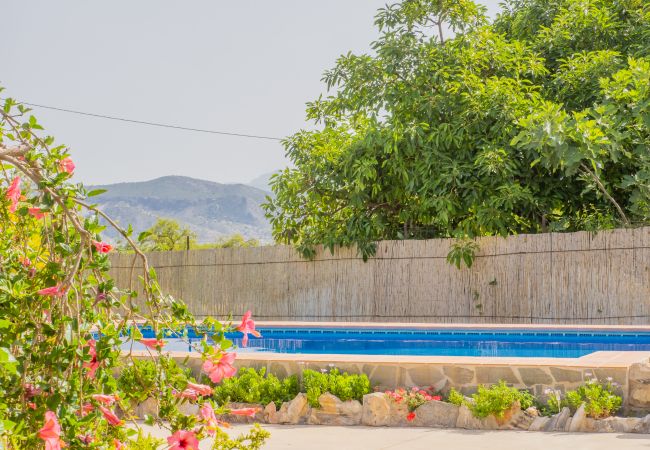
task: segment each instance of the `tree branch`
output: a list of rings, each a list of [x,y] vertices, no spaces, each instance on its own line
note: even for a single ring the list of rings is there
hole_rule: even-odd
[[[614,205],[618,212],[625,225],[629,226],[630,223],[623,210],[619,204],[616,201],[609,193],[603,184],[598,176],[592,171],[589,168],[585,163],[581,163],[580,167],[583,172],[591,177],[605,197]]]
[[[0,158],[7,157],[18,157],[23,156],[30,148],[26,145],[20,145],[12,147],[8,147],[0,143]]]

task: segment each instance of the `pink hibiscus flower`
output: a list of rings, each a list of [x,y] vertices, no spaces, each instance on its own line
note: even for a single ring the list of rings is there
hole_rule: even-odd
[[[93,245],[94,245],[97,252],[105,254],[105,253],[109,253],[113,248],[114,247],[105,242],[101,241],[92,241]]]
[[[123,422],[116,416],[114,412],[103,406],[98,406],[99,409],[102,413],[104,417],[108,422],[110,424],[114,426],[119,426],[123,424]]]
[[[152,350],[156,350],[161,349],[167,344],[162,340],[157,339],[155,338],[143,338],[138,341],[147,347]]]
[[[115,439],[114,438],[113,443],[115,450],[127,450],[127,447],[122,442],[117,439]]]
[[[236,353],[223,353],[220,359],[215,363],[210,360],[205,361],[202,367],[203,371],[207,373],[211,381],[218,384],[222,379],[234,376],[237,370],[232,364],[236,357]]]
[[[186,389],[181,392],[177,392],[177,391],[174,392],[174,396],[178,398],[184,398],[189,399],[193,401],[197,400],[198,396],[198,392],[192,389]]]
[[[79,416],[84,417],[94,410],[94,406],[90,403],[86,403],[82,405],[80,409],[77,413],[77,415],[81,415]]]
[[[65,172],[72,175],[75,169],[75,165],[71,158],[67,157],[59,161],[59,170],[63,172]]]
[[[199,450],[199,442],[194,433],[189,431],[179,430],[167,438],[168,443],[170,447],[169,450]]]
[[[21,197],[21,186],[20,188],[21,178],[17,175],[12,181],[8,189],[6,194],[6,198],[11,202],[10,208],[10,212],[14,213],[17,209],[17,205]]]
[[[99,367],[100,364],[97,357],[96,345],[96,341],[94,339],[88,340],[89,354],[91,357],[91,361],[83,363],[83,367],[89,369],[87,376],[94,379],[96,371]]]
[[[243,315],[241,324],[237,328],[237,330],[243,333],[242,345],[246,348],[248,341],[248,334],[251,334],[256,337],[261,337],[261,334],[255,330],[255,322],[251,318],[252,314],[250,310],[249,310]]]
[[[200,413],[202,419],[206,424],[206,429],[208,434],[212,436],[215,434],[215,431],[222,423],[216,416],[213,408],[211,404],[206,402],[201,406]]]
[[[90,397],[94,400],[104,405],[110,406],[115,403],[118,399],[119,398],[115,395],[95,394],[94,394]]]
[[[37,294],[44,296],[60,297],[64,295],[66,291],[62,288],[60,284],[57,284],[57,285],[39,290]]]
[[[230,414],[244,416],[253,417],[259,410],[259,408],[244,408],[240,409],[236,409],[230,410]]]
[[[38,220],[42,219],[45,215],[45,214],[41,209],[37,207],[32,207],[34,208],[28,208],[28,213],[36,219]]]
[[[39,438],[45,441],[45,450],[61,450],[65,443],[62,442],[60,438],[61,432],[61,428],[55,413],[51,411],[47,411],[45,414],[45,423],[38,433]]]
[[[200,395],[203,396],[207,396],[212,395],[213,391],[213,390],[210,386],[201,384],[191,383],[193,382],[188,382],[187,386],[187,389],[191,389],[197,392],[199,396]]]

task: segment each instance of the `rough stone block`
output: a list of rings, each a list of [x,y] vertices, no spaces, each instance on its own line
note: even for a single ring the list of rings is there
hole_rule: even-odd
[[[629,397],[628,402],[630,406],[641,408],[650,408],[650,365],[646,363],[647,364],[635,364],[630,367],[629,374]]]
[[[369,426],[388,426],[390,419],[390,415],[391,409],[388,401],[390,401],[384,393],[376,392],[374,393],[364,395],[363,399],[362,414],[362,424]]]
[[[277,414],[278,423],[287,423],[292,424],[305,423],[310,415],[310,407],[307,401],[306,393],[299,393],[292,401],[283,403]]]
[[[573,383],[581,382],[583,378],[582,375],[582,371],[579,369],[570,369],[555,367],[550,367],[550,371],[556,383],[562,383],[566,382]]]
[[[540,416],[541,417],[536,417],[531,424],[528,429],[530,431],[542,431],[546,429],[548,424],[549,423],[551,419],[550,417]]]
[[[432,387],[445,379],[445,376],[440,368],[432,365],[417,365],[417,366],[406,367],[406,386],[411,387],[415,386],[420,387]]]
[[[582,430],[586,417],[585,407],[584,402],[576,411],[575,415],[571,419],[569,425],[569,432],[577,432]]]
[[[482,384],[495,384],[502,380],[510,384],[520,384],[520,382],[512,368],[508,367],[498,367],[480,366],[476,368],[476,373],[477,383]]]
[[[543,431],[566,431],[566,429],[568,422],[571,417],[569,407],[564,407],[559,414],[552,416],[550,421],[549,421]]]
[[[540,368],[534,368],[532,367],[528,368],[522,367],[518,369],[519,375],[523,384],[527,386],[540,385],[551,385],[554,380],[547,372]]]
[[[457,366],[445,366],[443,369],[444,374],[452,381],[454,385],[459,386],[471,383],[474,379],[474,371],[468,368]]]
[[[471,411],[464,405],[459,408],[459,413],[456,425],[457,428],[487,430],[494,430],[499,429],[499,425],[493,415],[482,419],[474,417]]]
[[[416,416],[413,425],[418,426],[452,428],[456,426],[459,413],[459,407],[451,404],[439,401],[429,401],[418,407],[415,411]]]
[[[308,421],[309,424],[322,425],[340,425],[347,426],[361,424],[363,406],[357,401],[349,401],[343,402],[335,396],[329,393],[324,393],[319,398],[320,408],[312,408]]]

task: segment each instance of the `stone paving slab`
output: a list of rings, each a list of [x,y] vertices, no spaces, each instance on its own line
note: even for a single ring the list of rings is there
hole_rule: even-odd
[[[333,427],[321,426],[281,426],[265,425],[271,436],[263,450],[296,450],[300,449],[319,450],[425,450],[436,449],[459,450],[601,450],[650,450],[650,439],[645,435],[613,434],[549,433],[506,431],[478,431],[417,428]],[[233,425],[229,432],[235,434],[243,433],[250,427],[246,425]],[[164,436],[161,430],[146,428],[159,436]],[[201,446],[201,450],[210,449],[208,442]]]

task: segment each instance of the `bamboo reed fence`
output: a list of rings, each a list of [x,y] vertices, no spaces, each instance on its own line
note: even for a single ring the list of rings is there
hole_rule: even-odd
[[[258,320],[366,321],[403,322],[645,324],[650,323],[650,227],[601,232],[553,233],[502,238],[490,237],[477,239],[480,250],[471,269],[458,269],[445,261],[452,241],[447,239],[386,241],[378,243],[377,256],[364,263],[353,249],[338,249],[334,255],[321,250],[313,261],[303,260],[291,247],[285,246],[150,253],[149,257],[164,290],[185,301],[196,316],[238,316],[250,308]],[[112,273],[119,286],[129,286],[133,254],[114,254]]]

